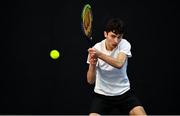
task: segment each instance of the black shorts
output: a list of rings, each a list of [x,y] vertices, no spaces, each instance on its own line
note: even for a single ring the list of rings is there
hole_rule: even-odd
[[[97,113],[102,115],[106,115],[113,114],[116,110],[116,113],[120,114],[127,115],[129,114],[130,110],[136,106],[142,106],[139,100],[135,96],[131,90],[128,91],[121,95],[117,96],[105,96],[100,94],[94,93],[94,97],[91,105],[90,112],[91,113]]]

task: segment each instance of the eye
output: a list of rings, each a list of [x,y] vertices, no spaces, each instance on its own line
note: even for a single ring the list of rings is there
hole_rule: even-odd
[[[115,35],[111,35],[112,39],[113,38],[117,37]]]
[[[121,36],[116,37],[119,39],[121,39]]]

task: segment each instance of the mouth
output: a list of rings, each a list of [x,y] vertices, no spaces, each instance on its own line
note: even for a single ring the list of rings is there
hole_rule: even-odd
[[[118,45],[116,44],[112,44],[113,47],[116,47]]]

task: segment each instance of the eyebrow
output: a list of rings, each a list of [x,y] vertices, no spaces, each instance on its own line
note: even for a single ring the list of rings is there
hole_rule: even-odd
[[[114,36],[119,38],[120,37],[122,36],[120,35],[113,34],[110,36]]]

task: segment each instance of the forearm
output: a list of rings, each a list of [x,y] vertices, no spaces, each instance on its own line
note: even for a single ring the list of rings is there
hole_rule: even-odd
[[[87,74],[87,81],[89,84],[93,84],[95,82],[96,72],[96,65],[89,64],[89,68]]]
[[[124,62],[120,60],[119,60],[116,58],[114,58],[105,54],[101,53],[98,55],[98,59],[99,58],[107,63],[112,66],[116,68],[121,68],[123,66]]]

